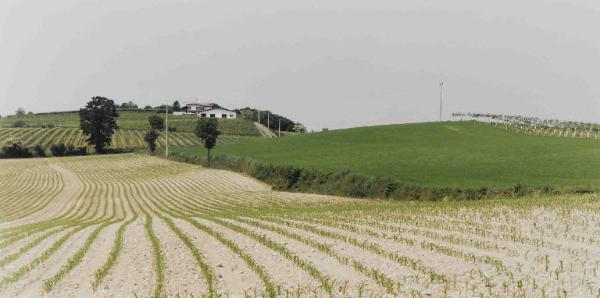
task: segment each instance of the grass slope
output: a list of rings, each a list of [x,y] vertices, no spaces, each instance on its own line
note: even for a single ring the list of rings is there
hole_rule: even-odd
[[[79,128],[79,117],[77,112],[63,112],[59,113],[36,114],[19,116],[8,116],[0,119],[0,126],[5,128],[12,127],[15,122],[19,120],[23,120],[31,127],[39,127],[46,126],[50,124],[61,127],[70,127]],[[220,130],[226,135],[255,136],[260,136],[260,133],[255,126],[253,122],[242,119],[219,119]],[[131,129],[144,130],[148,128],[148,116],[157,113],[153,111],[120,111],[120,117],[116,120],[121,129]],[[178,132],[193,132],[199,117],[186,115],[180,116],[170,116],[168,120],[170,127],[175,127]]]
[[[216,154],[246,157],[279,165],[289,165],[335,172],[347,170],[357,173],[395,178],[402,181],[434,186],[479,187],[509,187],[520,183],[529,186],[600,186],[600,141],[593,140],[520,135],[484,124],[471,122],[444,122],[366,127],[310,134],[279,139],[264,139],[249,141],[242,144],[226,144],[216,147]],[[184,154],[198,154],[199,148],[178,148],[178,152]]]

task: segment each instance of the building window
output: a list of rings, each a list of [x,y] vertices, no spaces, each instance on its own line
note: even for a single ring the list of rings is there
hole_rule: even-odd
[[[211,119],[212,118],[215,118],[216,116],[216,114],[210,114]]]
[[[222,118],[227,118],[227,114],[222,114]]]
[[[206,117],[206,113],[202,113],[201,116],[202,117]]]
[[[235,116],[232,114],[230,114],[229,117],[232,118]]]

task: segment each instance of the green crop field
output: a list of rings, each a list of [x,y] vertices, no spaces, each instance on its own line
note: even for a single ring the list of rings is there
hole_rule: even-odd
[[[80,129],[76,128],[57,127],[55,128],[41,128],[0,128],[0,144],[4,144],[5,141],[13,138],[21,140],[25,146],[32,147],[36,145],[41,145],[47,147],[51,145],[63,143],[67,145],[73,145],[77,147],[86,146],[85,137]],[[111,147],[116,148],[146,148],[147,144],[144,140],[144,130],[127,130],[121,129],[115,133]],[[169,134],[169,146],[175,147],[180,146],[201,146],[200,140],[195,134],[188,132],[176,132]],[[258,137],[229,135],[222,135],[219,139],[219,144],[238,143]],[[157,143],[159,148],[164,147],[166,139],[164,133],[160,135]]]
[[[77,112],[63,112],[61,113],[53,113],[3,117],[0,121],[0,127],[8,128],[13,126],[16,121],[23,120],[30,127],[39,127],[51,125],[62,127],[68,127],[79,128],[79,117]],[[261,135],[255,126],[253,122],[242,119],[219,119],[219,127],[221,132],[226,135],[253,136],[259,136]],[[117,120],[119,126],[123,129],[127,129],[144,130],[148,128],[148,116],[157,113],[153,111],[120,111],[120,116]],[[175,116],[171,115],[168,120],[169,127],[177,128],[177,132],[193,132],[199,117],[187,115]],[[159,115],[164,117],[164,113]]]
[[[574,195],[538,198],[426,203],[367,200],[272,191],[269,186],[232,172],[204,168],[143,155],[124,154],[97,156],[14,160],[0,160],[0,281],[0,297],[403,297],[596,297],[600,290],[598,271],[598,234],[600,201],[597,195]]]
[[[600,141],[593,139],[563,138],[544,136],[530,136],[511,132],[485,124],[473,122],[446,122],[366,127],[309,134],[278,139],[264,139],[249,141],[242,145],[228,144],[216,147],[216,154],[246,157],[279,165],[290,165],[336,172],[347,170],[357,173],[390,177],[403,181],[432,186],[481,187],[509,187],[519,184],[531,186],[600,186]],[[183,154],[195,154],[199,151],[194,148],[179,148],[176,152]]]

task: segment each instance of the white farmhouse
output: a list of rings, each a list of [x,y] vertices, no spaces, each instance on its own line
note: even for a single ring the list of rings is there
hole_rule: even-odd
[[[220,107],[213,103],[190,103],[183,107],[183,112],[175,112],[174,115],[196,115],[200,117],[218,118],[233,119],[237,118],[237,112],[233,111]]]
[[[234,111],[229,110],[222,108],[216,108],[212,109],[201,111],[197,113],[196,114],[201,117],[220,118],[229,118],[233,119],[237,118],[237,113]]]

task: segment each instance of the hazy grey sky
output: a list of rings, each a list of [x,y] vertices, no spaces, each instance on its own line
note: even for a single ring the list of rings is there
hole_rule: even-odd
[[[260,1],[124,0],[0,0],[0,115],[12,114],[19,107],[38,112],[80,108],[91,96],[100,95],[123,101],[133,100],[141,105],[190,100],[213,101],[230,108],[252,106],[272,110],[303,122],[313,129],[433,120],[437,118],[439,80],[444,79],[446,86],[446,115],[456,111],[474,111],[523,114],[552,118],[600,121],[600,1],[566,0],[430,0],[359,1],[345,0]]]

